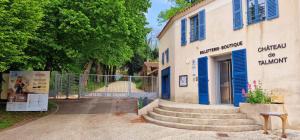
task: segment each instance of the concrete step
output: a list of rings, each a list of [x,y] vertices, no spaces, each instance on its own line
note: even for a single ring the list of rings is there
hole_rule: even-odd
[[[235,125],[231,126],[223,125],[205,125],[187,124],[179,123],[163,121],[157,120],[153,118],[152,118],[148,115],[144,115],[143,117],[149,122],[159,125],[169,127],[183,129],[195,130],[206,131],[214,131],[231,132],[238,132],[249,131],[253,131],[260,130],[262,127],[258,125]]]
[[[228,107],[224,108],[225,107],[206,106],[202,106],[198,108],[193,108],[177,106],[171,106],[160,104],[159,107],[161,109],[169,111],[180,112],[194,113],[198,113],[215,114],[232,114],[237,113],[239,112],[239,108],[232,107]]]
[[[154,111],[155,113],[167,116],[179,117],[184,118],[189,118],[206,119],[245,119],[247,118],[245,114],[240,113],[226,114],[218,114],[220,113],[215,114],[199,113],[194,113],[180,112],[170,111],[159,108],[154,108]]]
[[[248,119],[205,119],[191,118],[187,118],[177,117],[167,116],[155,113],[156,112],[149,112],[148,116],[154,119],[167,122],[181,123],[186,124],[204,125],[225,125],[227,126],[232,125],[230,126],[239,125],[252,125],[256,123],[252,120]]]

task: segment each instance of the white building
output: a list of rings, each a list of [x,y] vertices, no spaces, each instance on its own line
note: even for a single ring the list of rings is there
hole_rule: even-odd
[[[247,90],[247,83],[255,80],[262,82],[263,88],[272,91],[276,90],[281,92],[285,98],[285,105],[286,109],[289,114],[289,124],[300,126],[300,122],[298,118],[300,114],[300,5],[300,0],[206,0],[190,7],[171,18],[158,37],[160,41],[159,47],[161,60],[159,72],[160,82],[160,94],[163,99],[168,99],[172,101],[199,104],[233,104],[237,106],[246,99],[242,95],[242,89]]]

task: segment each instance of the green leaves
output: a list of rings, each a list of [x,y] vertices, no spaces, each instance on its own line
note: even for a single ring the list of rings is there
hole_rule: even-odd
[[[43,15],[42,9],[39,2],[36,0],[1,0],[0,3],[0,51],[0,72],[3,72],[9,69],[11,64],[20,63],[24,63],[28,57],[23,52],[27,47],[29,39],[33,38],[33,34],[37,29],[42,24],[41,19]]]
[[[147,23],[144,14],[150,5],[149,0],[91,0],[87,1],[79,0],[44,0],[40,1],[36,0],[0,0],[0,72],[6,71],[11,69],[15,70],[22,69],[45,70],[67,71],[79,67],[83,67],[83,64],[91,60],[98,62],[111,67],[121,67],[132,59],[134,52],[145,53],[146,44],[145,39],[150,30],[145,27]]]

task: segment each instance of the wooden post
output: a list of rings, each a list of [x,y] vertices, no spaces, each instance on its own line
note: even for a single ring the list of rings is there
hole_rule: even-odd
[[[280,117],[282,121],[282,138],[287,138],[287,136],[285,132],[286,125],[287,119],[287,114],[284,114],[280,116]]]
[[[264,121],[264,133],[262,134],[268,134],[268,130],[267,132],[268,128],[268,126],[269,120],[268,122],[269,118],[269,115],[263,115],[265,123]]]

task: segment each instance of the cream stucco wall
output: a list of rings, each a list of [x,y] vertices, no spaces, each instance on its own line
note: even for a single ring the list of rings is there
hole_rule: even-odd
[[[183,17],[175,21],[160,39],[159,49],[161,58],[161,53],[168,48],[170,49],[170,64],[162,66],[160,63],[160,71],[168,66],[171,66],[171,100],[177,102],[198,103],[198,82],[193,75],[192,62],[203,56],[208,56],[209,86],[209,95],[211,104],[217,104],[218,83],[216,71],[217,67],[215,60],[218,56],[230,55],[232,51],[247,48],[248,81],[259,80],[263,83],[263,89],[272,90],[280,89],[283,93],[285,97],[285,102],[286,110],[289,114],[289,122],[291,126],[300,127],[300,122],[297,117],[300,116],[300,66],[299,62],[300,58],[300,0],[279,0],[279,18],[268,20],[255,24],[247,25],[246,0],[242,0],[243,4],[243,15],[244,25],[242,29],[235,31],[233,29],[232,0],[216,0],[195,11],[189,13]],[[189,21],[189,17],[196,15],[202,9],[206,9],[206,39],[202,41],[197,41],[190,44],[189,30],[190,32]],[[200,51],[232,43],[238,42],[243,40],[243,46],[200,55]],[[260,66],[258,61],[270,59],[268,56],[269,53],[276,53],[275,58],[288,57],[287,63]],[[187,45],[182,47],[180,41],[181,19],[187,17]],[[283,49],[259,53],[257,48],[269,45],[280,44],[286,42],[287,48]],[[188,75],[188,87],[179,87],[179,75]],[[198,66],[196,66],[196,76],[198,71]]]

